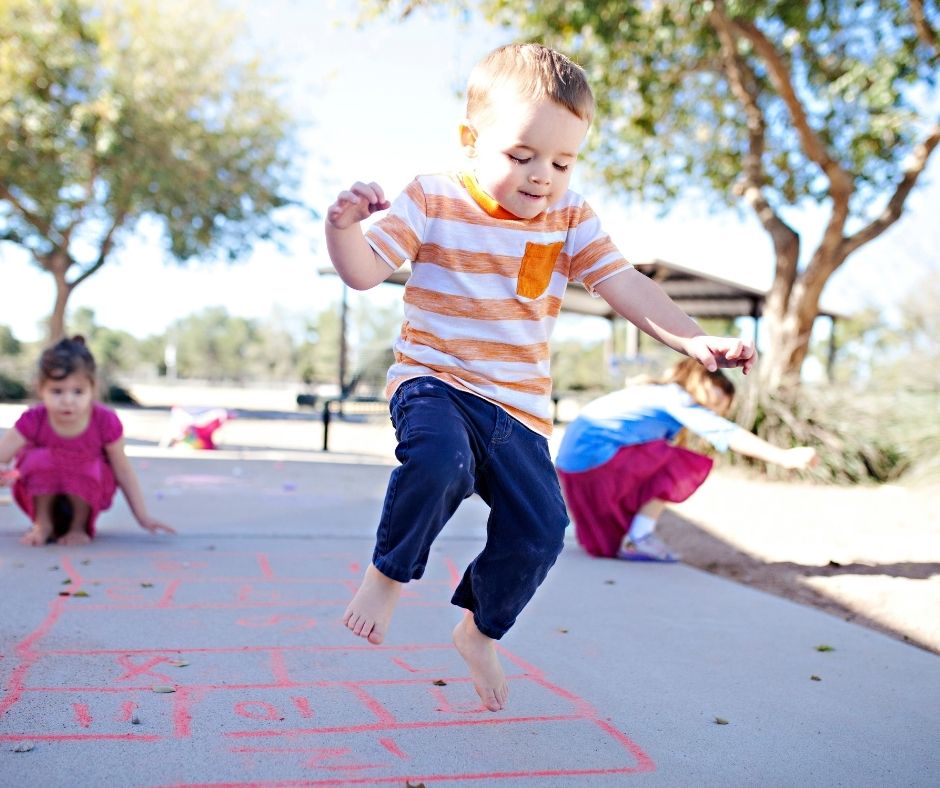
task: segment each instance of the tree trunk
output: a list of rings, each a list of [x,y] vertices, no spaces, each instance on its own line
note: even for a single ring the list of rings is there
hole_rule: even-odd
[[[792,293],[787,307],[765,310],[763,318],[768,340],[760,355],[760,379],[762,390],[773,391],[798,385],[802,364],[807,354],[814,319],[806,320],[805,315],[808,308],[814,315],[818,304],[800,304],[798,294]]]
[[[74,286],[67,281],[66,275],[71,262],[67,255],[60,252],[50,255],[42,261],[43,267],[53,275],[56,290],[54,306],[49,318],[48,342],[53,343],[65,336],[66,330],[65,321],[67,302]]]
[[[832,274],[844,261],[846,256],[843,244],[823,242],[815,252],[812,259],[805,269],[797,275],[785,292],[776,293],[777,281],[765,301],[764,317],[768,340],[760,360],[760,383],[765,391],[799,386],[801,368],[808,352],[815,320],[818,315],[821,293]],[[777,269],[782,266],[778,258]]]

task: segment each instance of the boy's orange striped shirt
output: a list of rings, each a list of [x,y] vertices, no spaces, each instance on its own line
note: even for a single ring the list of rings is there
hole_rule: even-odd
[[[546,438],[552,431],[550,356],[549,340],[569,281],[579,281],[591,292],[604,279],[631,267],[602,229],[596,215],[580,196],[570,191],[554,207],[530,220],[517,219],[497,205],[468,174],[418,176],[395,201],[387,214],[365,233],[370,245],[394,269],[409,261],[413,270],[404,292],[404,326],[394,346],[396,361],[389,370],[386,393],[390,397],[403,381],[428,374],[495,403]]]

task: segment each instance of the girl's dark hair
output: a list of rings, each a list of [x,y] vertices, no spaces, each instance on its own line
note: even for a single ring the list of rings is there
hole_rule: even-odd
[[[76,372],[84,372],[94,383],[96,372],[96,364],[93,356],[86,345],[84,337],[77,335],[70,338],[64,338],[45,350],[42,354],[39,361],[39,385],[50,380],[61,380]]]

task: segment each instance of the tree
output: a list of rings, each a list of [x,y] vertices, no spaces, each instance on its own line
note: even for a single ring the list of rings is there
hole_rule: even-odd
[[[139,366],[140,356],[140,342],[127,332],[101,326],[96,321],[94,310],[87,307],[80,307],[71,317],[70,322],[76,333],[83,336],[96,361],[98,372],[106,388],[114,383],[116,375],[121,371],[135,370]]]
[[[175,322],[168,332],[174,339],[177,349],[177,361],[180,377],[212,380],[216,381],[229,380],[244,381],[252,377],[247,356],[251,355],[250,349],[258,345],[258,329],[255,321],[240,317],[230,316],[223,306],[213,306]]]
[[[0,358],[10,357],[19,355],[22,351],[22,344],[15,336],[11,328],[5,325],[0,325]]]
[[[198,257],[241,257],[255,240],[280,238],[281,209],[294,204],[293,124],[277,99],[278,83],[238,47],[240,24],[232,13],[211,0],[0,0],[0,227],[0,239],[27,250],[36,264],[54,278],[56,296],[49,323],[50,340],[63,335],[67,302],[74,289],[104,265],[127,234],[145,217],[162,227],[168,255],[179,263]]]
[[[797,380],[825,284],[848,257],[896,223],[940,139],[940,120],[924,109],[935,90],[940,54],[940,10],[932,0],[710,0],[703,2],[628,0],[479,0],[485,17],[518,31],[520,38],[540,41],[566,51],[585,67],[598,99],[598,115],[591,158],[608,184],[667,206],[692,189],[718,204],[749,206],[771,239],[776,268],[764,313],[770,340],[762,359],[761,378],[768,388]],[[786,217],[795,209],[815,204],[826,214],[825,229],[809,254],[800,254],[805,239]],[[439,0],[369,0],[369,9],[405,16],[418,7],[438,4]]]

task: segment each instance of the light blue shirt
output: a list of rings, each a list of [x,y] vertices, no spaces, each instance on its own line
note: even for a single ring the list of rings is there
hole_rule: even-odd
[[[585,471],[608,462],[621,447],[665,439],[672,440],[685,427],[709,442],[719,451],[727,451],[732,434],[739,429],[737,425],[696,403],[685,389],[677,384],[649,384],[625,388],[599,398],[587,404],[575,420],[567,427],[556,456],[556,467],[565,472]]]

